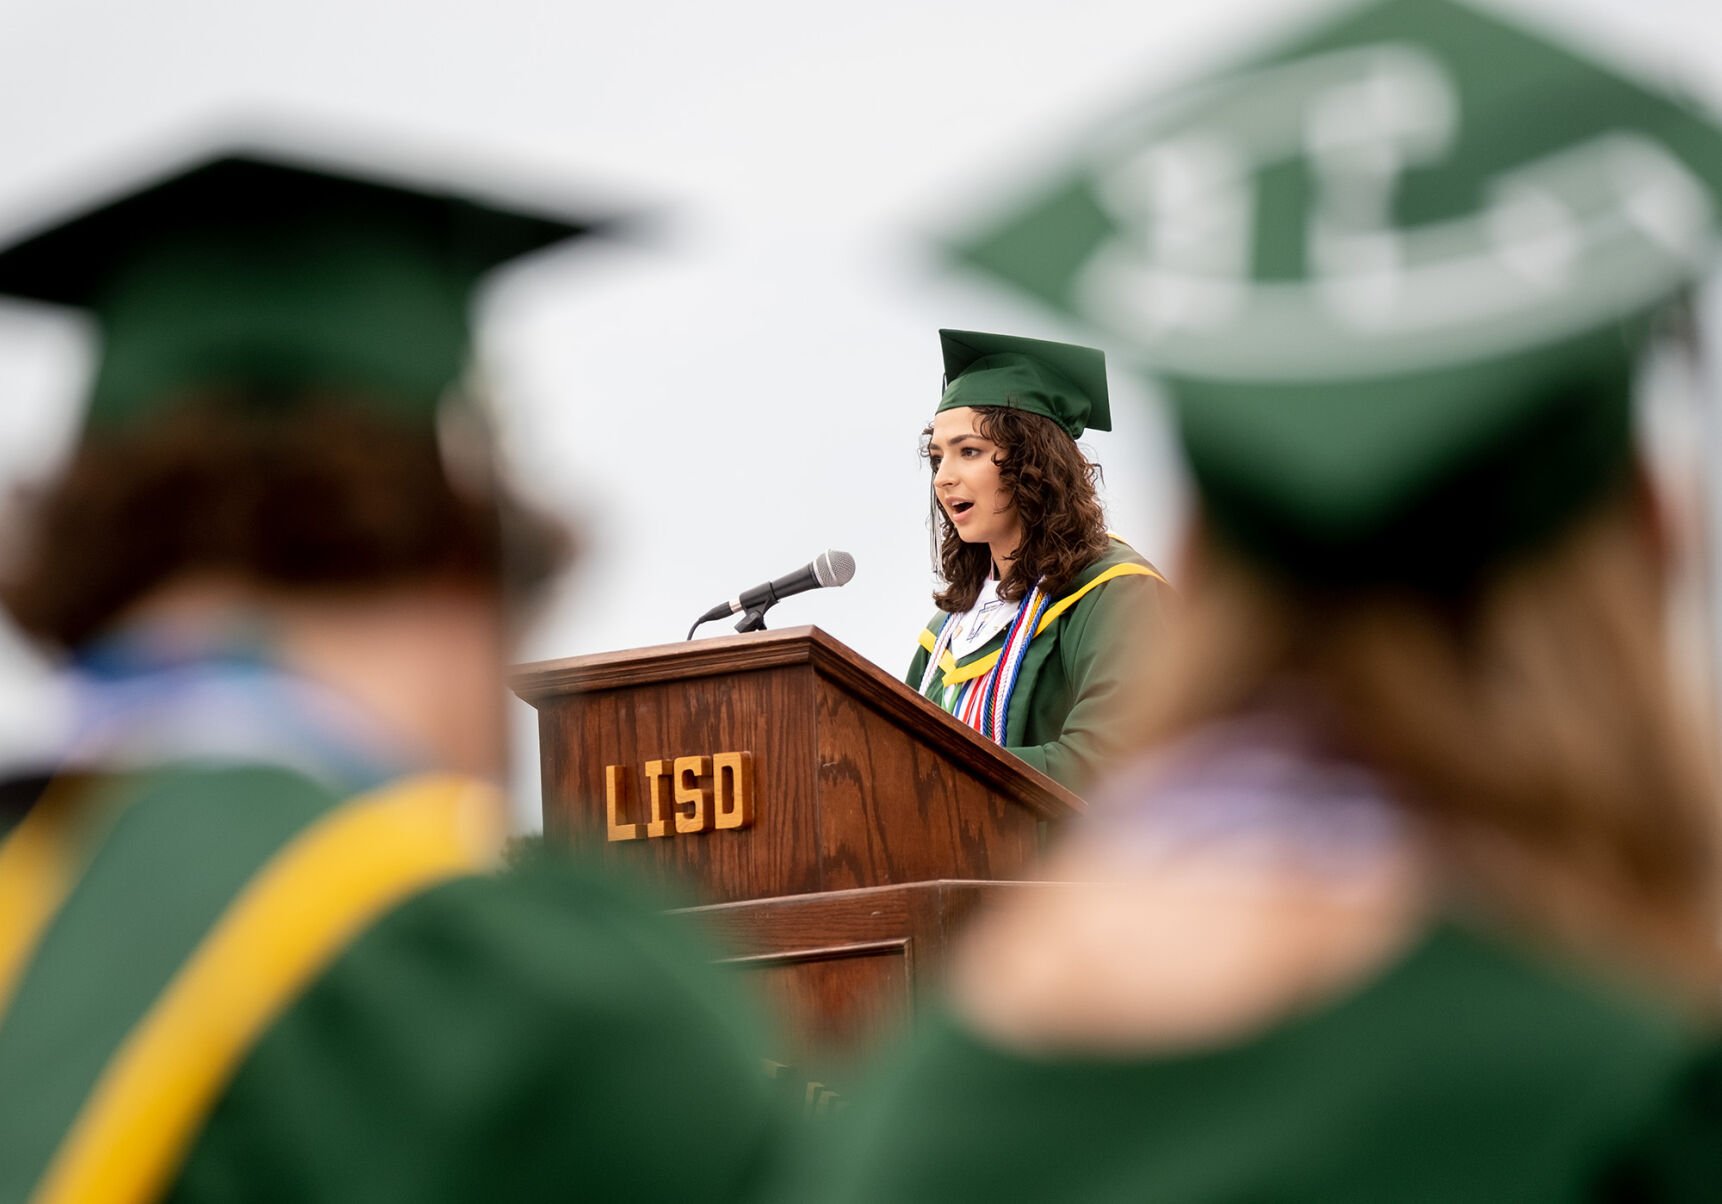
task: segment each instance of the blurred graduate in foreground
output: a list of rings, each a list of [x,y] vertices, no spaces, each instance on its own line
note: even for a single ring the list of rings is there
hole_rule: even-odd
[[[735,1197],[758,1171],[766,1137],[764,1086],[722,989],[658,919],[584,872],[548,860],[499,877],[504,657],[520,609],[563,558],[564,534],[512,500],[462,394],[471,289],[494,266],[580,233],[579,226],[263,153],[209,157],[53,223],[0,251],[0,292],[91,310],[103,341],[81,442],[14,533],[3,598],[20,627],[66,659],[77,683],[77,714],[50,774],[11,786],[0,842],[0,1200],[384,1200]],[[680,1158],[658,1157],[663,1132],[675,1132]]]
[[[1663,619],[1672,540],[1632,431],[1635,371],[1665,308],[1687,289],[1716,242],[1722,135],[1678,106],[1520,30],[1445,0],[1374,3],[1110,131],[1074,175],[969,244],[971,259],[1141,347],[1172,396],[1200,502],[1182,579],[1188,616],[1167,643],[1141,729],[1151,754],[1110,786],[1036,887],[981,922],[954,973],[954,1009],[881,1088],[833,1179],[843,1200],[1451,1200],[1714,1199],[1722,1192],[1722,1089],[1716,1050],[1718,857],[1714,787],[1671,684]]]

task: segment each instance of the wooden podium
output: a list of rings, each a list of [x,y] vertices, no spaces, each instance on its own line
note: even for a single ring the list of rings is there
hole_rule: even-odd
[[[1040,846],[1042,826],[1081,811],[1081,799],[969,729],[819,629],[799,628],[522,665],[513,673],[514,690],[538,710],[546,835],[627,862],[700,904],[689,909],[731,953],[728,960],[751,969],[789,1022],[785,1054],[798,1059],[862,1048],[877,1034],[900,1026],[938,977],[949,940],[966,911],[1025,872]]]

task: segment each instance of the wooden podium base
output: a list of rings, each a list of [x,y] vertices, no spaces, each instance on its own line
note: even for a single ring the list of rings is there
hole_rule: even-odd
[[[933,996],[945,971],[949,949],[968,915],[988,901],[1031,883],[935,879],[924,882],[718,904],[683,909],[727,955],[720,960],[746,972],[782,1022],[782,1059],[802,1065],[858,1057],[883,1040],[907,1033],[917,1008]]]

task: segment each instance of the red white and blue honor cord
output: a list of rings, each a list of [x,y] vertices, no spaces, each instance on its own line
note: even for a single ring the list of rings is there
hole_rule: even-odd
[[[1002,746],[1007,743],[1007,718],[1025,654],[1051,598],[1036,584],[1023,599],[1006,633],[997,661],[987,672],[967,682],[946,688],[932,698],[964,723]],[[954,615],[941,626],[920,691],[925,695],[944,656],[957,623]]]

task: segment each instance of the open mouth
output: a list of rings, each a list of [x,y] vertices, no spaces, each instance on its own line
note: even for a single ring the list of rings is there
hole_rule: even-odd
[[[974,503],[972,501],[963,500],[950,502],[947,508],[952,518],[958,517],[966,513],[973,508]]]

